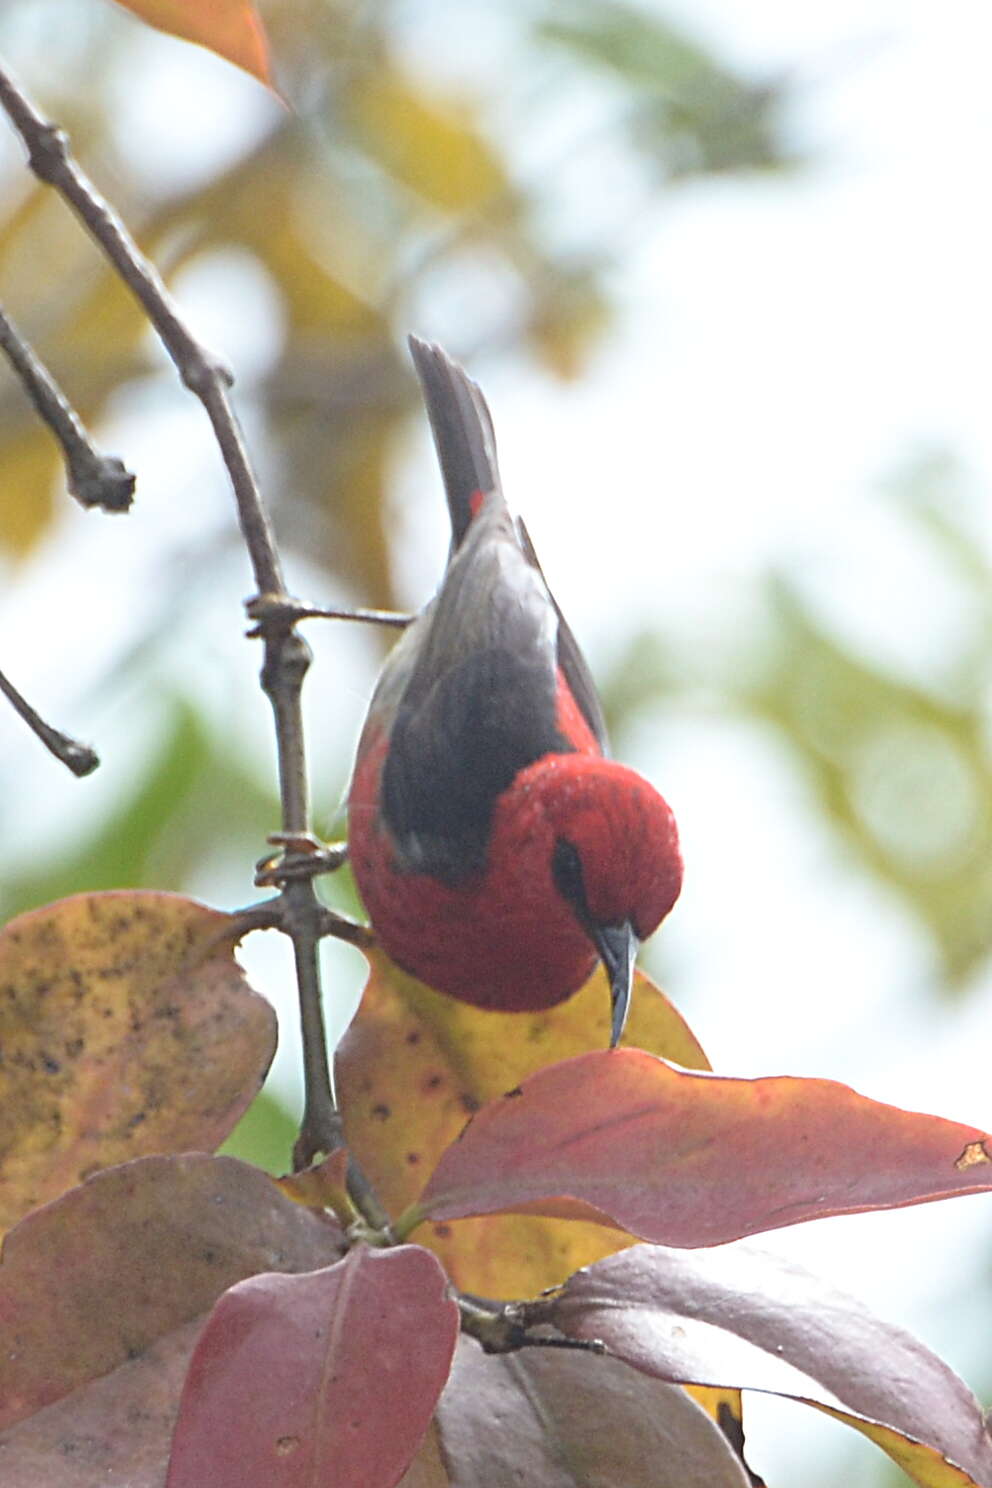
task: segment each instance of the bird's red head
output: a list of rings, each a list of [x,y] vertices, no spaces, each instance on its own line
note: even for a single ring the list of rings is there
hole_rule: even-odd
[[[559,890],[578,914],[586,914],[594,925],[630,924],[639,941],[648,937],[673,907],[682,886],[682,862],[674,816],[666,802],[648,782],[626,766],[595,755],[576,754],[547,757],[532,768],[545,781],[554,778],[554,787],[542,789],[544,813],[554,836],[552,873]]]
[[[651,934],[673,906],[681,889],[682,863],[674,817],[666,802],[648,782],[627,767],[592,753],[547,754],[522,771],[501,800],[494,823],[493,856],[498,863],[519,862],[531,888],[530,902],[542,902],[542,936],[564,970],[559,997],[575,990],[588,973],[593,954],[598,953],[608,971],[613,999],[613,1043],[619,1038],[627,1012],[634,958],[639,942]],[[574,966],[570,986],[563,983],[566,961]]]

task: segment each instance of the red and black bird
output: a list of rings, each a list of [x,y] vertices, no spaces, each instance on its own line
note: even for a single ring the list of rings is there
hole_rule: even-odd
[[[436,989],[481,1007],[513,1011],[544,1009],[575,993],[601,958],[612,989],[612,1045],[619,1041],[627,1015],[637,946],[665,918],[680,892],[682,865],[673,813],[657,791],[635,772],[609,758],[602,712],[587,665],[546,583],[523,523],[511,516],[500,487],[491,417],[478,386],[440,348],[411,337],[410,348],[427,406],[444,482],[452,530],[448,562],[438,594],[405,631],[381,672],[361,737],[349,797],[349,851],[359,889],[378,939],[398,965]]]

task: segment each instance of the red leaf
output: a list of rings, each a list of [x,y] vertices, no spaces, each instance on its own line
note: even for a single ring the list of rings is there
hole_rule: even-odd
[[[863,1305],[786,1260],[743,1244],[695,1254],[641,1245],[593,1265],[572,1277],[549,1307],[549,1320],[571,1337],[602,1340],[617,1357],[660,1379],[759,1390],[808,1402],[854,1426],[885,1449],[916,1481],[929,1485],[992,1484],[992,1448],[977,1400],[951,1370],[914,1338],[874,1317]]]
[[[901,1206],[992,1188],[992,1139],[976,1129],[872,1101],[832,1081],[781,1077],[747,1080],[683,1071],[637,1049],[590,1053],[552,1066],[527,1079],[519,1090],[483,1108],[441,1158],[417,1208],[422,1217],[441,1220],[512,1210],[579,1218],[597,1218],[655,1242],[679,1246],[713,1245],[753,1233],[827,1215]]]
[[[301,1276],[262,1275],[239,1284],[220,1298],[201,1336],[186,1379],[166,1488],[292,1488],[335,1482],[343,1488],[392,1488],[405,1471],[425,1433],[447,1376],[458,1332],[458,1309],[446,1295],[447,1281],[437,1259],[417,1245],[386,1250],[355,1249],[334,1267]]]
[[[147,1158],[103,1171],[22,1221],[5,1239],[0,1274],[0,1317],[4,1341],[0,1351],[0,1427],[12,1424],[135,1358],[160,1338],[205,1313],[228,1287],[248,1276],[273,1269],[308,1271],[340,1255],[341,1230],[333,1223],[290,1202],[262,1172],[232,1158],[192,1154],[175,1158]]]
[[[203,1321],[197,1319],[163,1336],[134,1358],[0,1432],[0,1459],[4,1488],[108,1488],[108,1484],[137,1488],[163,1488],[184,1375]]]

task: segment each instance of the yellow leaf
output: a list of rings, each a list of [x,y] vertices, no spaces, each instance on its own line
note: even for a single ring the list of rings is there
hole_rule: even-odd
[[[269,1005],[248,988],[233,956],[229,917],[174,894],[126,891],[80,895],[18,917],[0,933],[0,1166],[0,1228],[64,1192],[95,1170],[147,1154],[213,1148],[222,1141],[257,1092],[275,1048],[275,1017]]]
[[[372,971],[359,1011],[338,1053],[338,1075],[348,1143],[393,1218],[416,1200],[442,1151],[459,1136],[469,1116],[484,1102],[499,1096],[541,1067],[608,1042],[610,998],[602,970],[569,1001],[535,1014],[500,1013],[477,1008],[435,992],[405,975],[380,951],[369,954]],[[455,1284],[464,1290],[492,1298],[527,1297],[562,1281],[573,1271],[631,1243],[628,1236],[595,1225],[523,1215],[502,1215],[421,1226],[415,1238],[438,1255]],[[707,1068],[705,1056],[678,1012],[646,977],[638,973],[625,1042],[691,1067]]]
[[[362,74],[352,86],[347,100],[351,123],[368,151],[394,176],[422,196],[444,210],[461,212],[484,205],[507,186],[498,159],[475,130],[470,112],[425,97],[397,72],[382,66]]]

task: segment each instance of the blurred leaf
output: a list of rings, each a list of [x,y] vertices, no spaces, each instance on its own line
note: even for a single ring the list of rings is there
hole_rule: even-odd
[[[252,1103],[219,1150],[221,1154],[231,1156],[254,1165],[273,1175],[286,1173],[290,1169],[292,1148],[297,1135],[298,1125],[280,1103],[266,1089]]]
[[[763,579],[763,617],[695,641],[687,661],[685,643],[674,634],[634,636],[603,690],[607,716],[614,733],[629,718],[653,706],[733,710],[773,725],[807,774],[823,825],[840,834],[857,861],[899,895],[904,905],[931,933],[947,973],[944,988],[960,987],[992,951],[992,756],[987,723],[987,689],[992,666],[992,603],[982,545],[968,527],[981,520],[978,497],[970,498],[952,464],[928,460],[899,475],[890,498],[899,515],[911,522],[910,538],[944,563],[947,579],[961,596],[969,622],[940,661],[940,673],[931,688],[907,681],[868,660],[851,643],[828,630],[797,586],[774,575]]]
[[[641,630],[632,635],[600,687],[600,695],[610,734],[614,739],[620,734],[624,726],[642,710],[650,708],[687,688],[688,680],[684,675],[677,650],[665,636],[654,630]]]
[[[549,1310],[555,1325],[571,1337],[603,1340],[610,1352],[651,1375],[670,1381],[692,1380],[771,1392],[814,1405],[863,1433],[890,1454],[916,1482],[928,1488],[979,1488],[992,1481],[992,1447],[978,1401],[950,1369],[912,1337],[872,1316],[863,1305],[788,1261],[741,1244],[690,1254],[657,1246],[638,1246],[596,1264],[570,1279]]]
[[[415,403],[414,383],[396,355],[396,340],[432,277],[457,275],[460,265],[505,285],[506,316],[555,375],[574,376],[610,313],[605,287],[609,264],[577,264],[544,244],[538,209],[513,189],[505,159],[480,126],[484,107],[428,90],[395,63],[387,27],[371,16],[360,26],[310,24],[304,47],[308,69],[335,82],[306,123],[284,116],[247,155],[208,184],[176,195],[163,207],[148,206],[153,186],[142,180],[132,203],[120,190],[116,201],[168,279],[206,254],[247,251],[266,272],[279,297],[286,338],[277,363],[254,390],[272,443],[259,442],[260,464],[279,462],[269,484],[286,495],[279,519],[284,541],[322,561],[368,602],[392,603],[387,480],[394,441]],[[99,420],[110,394],[145,371],[147,332],[141,312],[58,204],[15,212],[0,228],[0,252],[23,266],[10,298],[33,309],[27,326],[88,424]],[[45,530],[57,466],[54,451],[17,398],[7,435],[0,417],[0,463],[27,430],[30,454],[7,541],[22,550]],[[314,125],[326,130],[326,140],[314,142]],[[283,17],[284,41],[295,24]]]
[[[346,116],[360,145],[399,181],[444,211],[465,212],[484,208],[496,194],[507,190],[507,179],[495,150],[485,143],[475,126],[473,112],[467,106],[459,109],[437,97],[430,97],[384,60],[378,67],[358,74],[345,92]]]
[[[23,557],[30,553],[51,525],[56,507],[54,484],[60,462],[54,443],[46,430],[38,423],[32,428],[19,428],[15,431],[6,429],[5,410],[0,410],[0,459],[5,497],[0,506],[0,543],[12,556]]]
[[[437,1260],[418,1245],[379,1250],[357,1247],[334,1266],[304,1275],[265,1275],[249,1278],[223,1295],[212,1312],[195,1351],[185,1383],[167,1481],[169,1488],[272,1488],[310,1488],[318,1482],[393,1488],[425,1434],[446,1378],[458,1334],[459,1314]]]
[[[892,493],[901,508],[909,513],[938,542],[960,576],[970,582],[986,604],[990,603],[990,579],[992,571],[987,557],[976,541],[976,534],[967,530],[962,520],[962,510],[965,505],[960,487],[962,476],[960,464],[944,450],[916,459],[905,469],[896,473],[891,482]]]
[[[261,19],[250,0],[186,0],[117,0],[120,5],[158,29],[201,45],[271,86],[267,40]]]
[[[610,999],[602,970],[570,1000],[537,1014],[499,1013],[470,1006],[432,990],[404,975],[381,952],[370,953],[371,975],[356,1016],[337,1053],[337,1074],[348,1142],[388,1212],[396,1216],[419,1197],[425,1181],[447,1146],[458,1138],[470,1114],[548,1063],[608,1042]],[[438,1254],[456,1286],[489,1297],[526,1297],[560,1281],[571,1271],[627,1242],[594,1225],[564,1225],[530,1215],[470,1220],[453,1227],[444,1222],[425,1226],[417,1238]],[[647,978],[638,973],[624,1043],[639,1044],[690,1065],[705,1066],[705,1057],[677,1011]]]
[[[955,704],[890,676],[845,650],[816,622],[799,594],[778,580],[768,587],[776,642],[762,679],[743,688],[734,701],[780,728],[810,774],[828,823],[843,831],[861,859],[902,894],[932,932],[950,975],[961,980],[992,948],[992,770],[984,712],[979,704]]]
[[[602,1222],[665,1245],[713,1246],[753,1233],[828,1215],[894,1207],[992,1189],[992,1138],[972,1127],[874,1102],[833,1081],[788,1077],[742,1079],[682,1070],[636,1048],[588,1052],[543,1069],[474,1115],[458,1141],[444,1152],[414,1210],[436,1221],[514,1210],[568,1218],[601,1217]]]
[[[487,1357],[472,1339],[460,1339],[451,1376],[439,1404],[434,1433],[420,1453],[422,1479],[409,1474],[400,1488],[496,1488],[523,1483],[532,1488],[686,1488],[745,1488],[749,1481],[721,1432],[684,1392],[648,1379],[618,1360],[533,1348],[509,1356]]]
[[[570,0],[553,8],[539,33],[579,58],[604,68],[624,85],[633,142],[664,164],[667,174],[675,176],[780,167],[787,162],[775,117],[781,101],[778,86],[755,84],[720,64],[713,55],[654,13],[633,5],[604,0]]]
[[[534,299],[532,311],[526,327],[529,344],[544,366],[561,380],[576,379],[584,369],[589,352],[608,328],[612,315],[612,305],[604,287],[602,266],[584,265],[561,265],[550,277],[550,281]]]
[[[204,254],[231,249],[248,251],[266,272],[279,295],[287,330],[282,354],[258,389],[275,455],[285,467],[271,486],[288,494],[281,523],[283,538],[347,578],[359,592],[384,604],[390,601],[390,570],[385,517],[385,475],[393,437],[413,400],[413,378],[403,376],[384,311],[377,301],[388,261],[387,248],[320,175],[315,151],[289,121],[271,133],[264,145],[220,179],[159,213],[146,236],[154,245],[171,245],[174,268],[187,267]]]
[[[540,28],[543,35],[583,57],[611,70],[628,82],[638,86],[674,92],[695,76],[706,75],[715,71],[712,56],[658,15],[642,8],[616,1],[607,5],[601,0],[565,0],[565,4],[557,4]]]
[[[0,1269],[0,1308],[8,1340],[17,1339],[17,1347],[0,1350],[0,1425],[10,1425],[140,1355],[151,1344],[204,1313],[229,1286],[260,1271],[309,1271],[339,1259],[341,1233],[334,1223],[285,1199],[265,1175],[235,1160],[188,1153],[180,1157],[149,1157],[100,1172],[61,1198],[28,1216],[5,1238]]]
[[[0,983],[5,988],[3,1054],[0,1064],[0,1165],[4,1174],[0,1218],[3,1228],[65,1191],[93,1170],[153,1152],[214,1148],[231,1129],[261,1084],[276,1047],[275,1015],[267,1002],[250,990],[233,956],[229,917],[176,895],[125,892],[78,896],[19,917],[0,932]]]
[[[8,873],[4,881],[2,901],[4,914],[8,917],[33,907],[83,891],[149,886],[160,875],[150,871],[150,860],[157,841],[178,812],[209,758],[209,742],[193,709],[180,698],[172,698],[169,726],[160,745],[146,766],[144,777],[135,793],[118,806],[80,846],[59,856],[52,865],[17,876]]]

